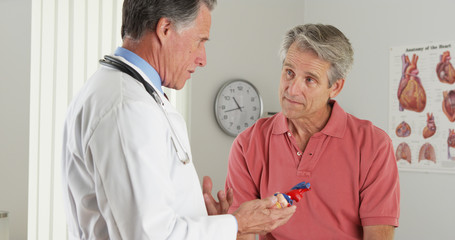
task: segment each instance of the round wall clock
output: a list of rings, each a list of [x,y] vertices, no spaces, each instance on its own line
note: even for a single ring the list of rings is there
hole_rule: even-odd
[[[234,137],[247,128],[251,126],[261,117],[263,109],[263,104],[259,93],[253,84],[245,80],[238,79],[229,81],[222,86],[219,90],[215,100],[215,116],[218,123],[222,130],[229,135]]]

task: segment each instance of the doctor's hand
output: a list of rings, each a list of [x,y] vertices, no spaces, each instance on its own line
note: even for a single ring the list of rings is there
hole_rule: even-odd
[[[265,234],[286,223],[296,211],[296,207],[295,205],[285,208],[274,208],[274,207],[278,199],[274,196],[264,199],[258,199],[246,202],[240,205],[240,207],[232,214],[236,217],[238,224],[238,237],[240,238],[248,234]]]
[[[207,176],[203,176],[203,194],[206,207],[208,214],[209,215],[213,215],[226,214],[233,201],[233,191],[232,189],[228,189],[226,194],[223,190],[218,191],[217,195],[219,202],[218,202],[213,198],[211,193],[213,184],[211,178]]]

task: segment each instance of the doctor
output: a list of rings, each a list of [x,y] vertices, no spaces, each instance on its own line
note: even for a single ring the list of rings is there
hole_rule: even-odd
[[[218,193],[218,203],[211,195],[211,178],[204,178],[204,187],[205,204],[199,181],[192,162],[186,126],[182,117],[172,106],[163,94],[162,86],[180,90],[197,67],[206,66],[205,43],[209,38],[212,10],[217,0],[125,0],[123,4],[123,17],[122,30],[123,46],[117,49],[112,60],[133,69],[141,76],[134,77],[114,66],[102,66],[86,83],[69,107],[65,125],[63,151],[63,182],[68,221],[69,239],[233,239],[244,234],[268,232],[285,223],[295,211],[295,207],[280,209],[271,209],[276,201],[275,197],[247,202],[232,214],[225,214],[232,201],[233,190]],[[155,92],[155,96],[146,91],[146,87]],[[146,82],[140,83],[138,78],[143,78]]]

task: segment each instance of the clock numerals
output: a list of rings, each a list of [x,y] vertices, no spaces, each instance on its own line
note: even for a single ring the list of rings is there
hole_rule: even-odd
[[[243,80],[235,80],[227,83],[219,90],[215,104],[215,108],[216,118],[221,128],[227,133],[232,136],[235,136],[247,128],[253,125],[260,116],[262,111],[262,101],[257,91],[251,83]]]

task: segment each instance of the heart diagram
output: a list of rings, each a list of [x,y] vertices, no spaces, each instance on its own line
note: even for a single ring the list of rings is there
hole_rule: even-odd
[[[455,130],[453,129],[449,129],[449,135],[447,140],[448,148],[448,158],[454,160],[455,160],[455,157],[451,157],[450,148],[455,148]]]
[[[455,81],[455,70],[453,66],[450,61],[451,60],[450,53],[449,51],[445,51],[440,57],[440,61],[437,65],[436,70],[437,75],[439,80],[444,83],[453,84]]]
[[[398,137],[406,137],[410,135],[411,133],[411,128],[409,124],[404,121],[403,121],[397,126],[396,131],[396,133]]]
[[[433,114],[427,113],[427,124],[423,130],[423,135],[424,139],[428,138],[434,135],[436,131],[436,127]]]
[[[425,90],[418,75],[419,71],[417,67],[418,56],[415,54],[413,54],[412,61],[410,61],[408,55],[402,54],[402,76],[399,85],[397,95],[399,102],[399,110],[402,111],[405,109],[412,111],[418,112],[422,112],[426,105],[426,95]]]
[[[455,41],[447,41],[443,42],[433,42],[426,44],[410,44],[390,48],[389,61],[389,109],[389,117],[388,132],[393,144],[397,167],[404,169],[412,169],[438,172],[442,170],[455,173],[455,62],[454,58],[455,50]]]
[[[404,142],[403,142],[398,145],[398,146],[395,153],[396,159],[396,161],[398,161],[402,159],[408,162],[409,163],[411,163],[411,152],[410,148],[408,144]]]
[[[425,143],[421,148],[419,152],[419,161],[424,160],[428,160],[433,162],[436,163],[436,156],[435,151],[432,145],[428,143]]]
[[[443,94],[443,98],[442,107],[443,111],[451,123],[455,121],[455,90],[451,90],[449,91],[444,91]]]

